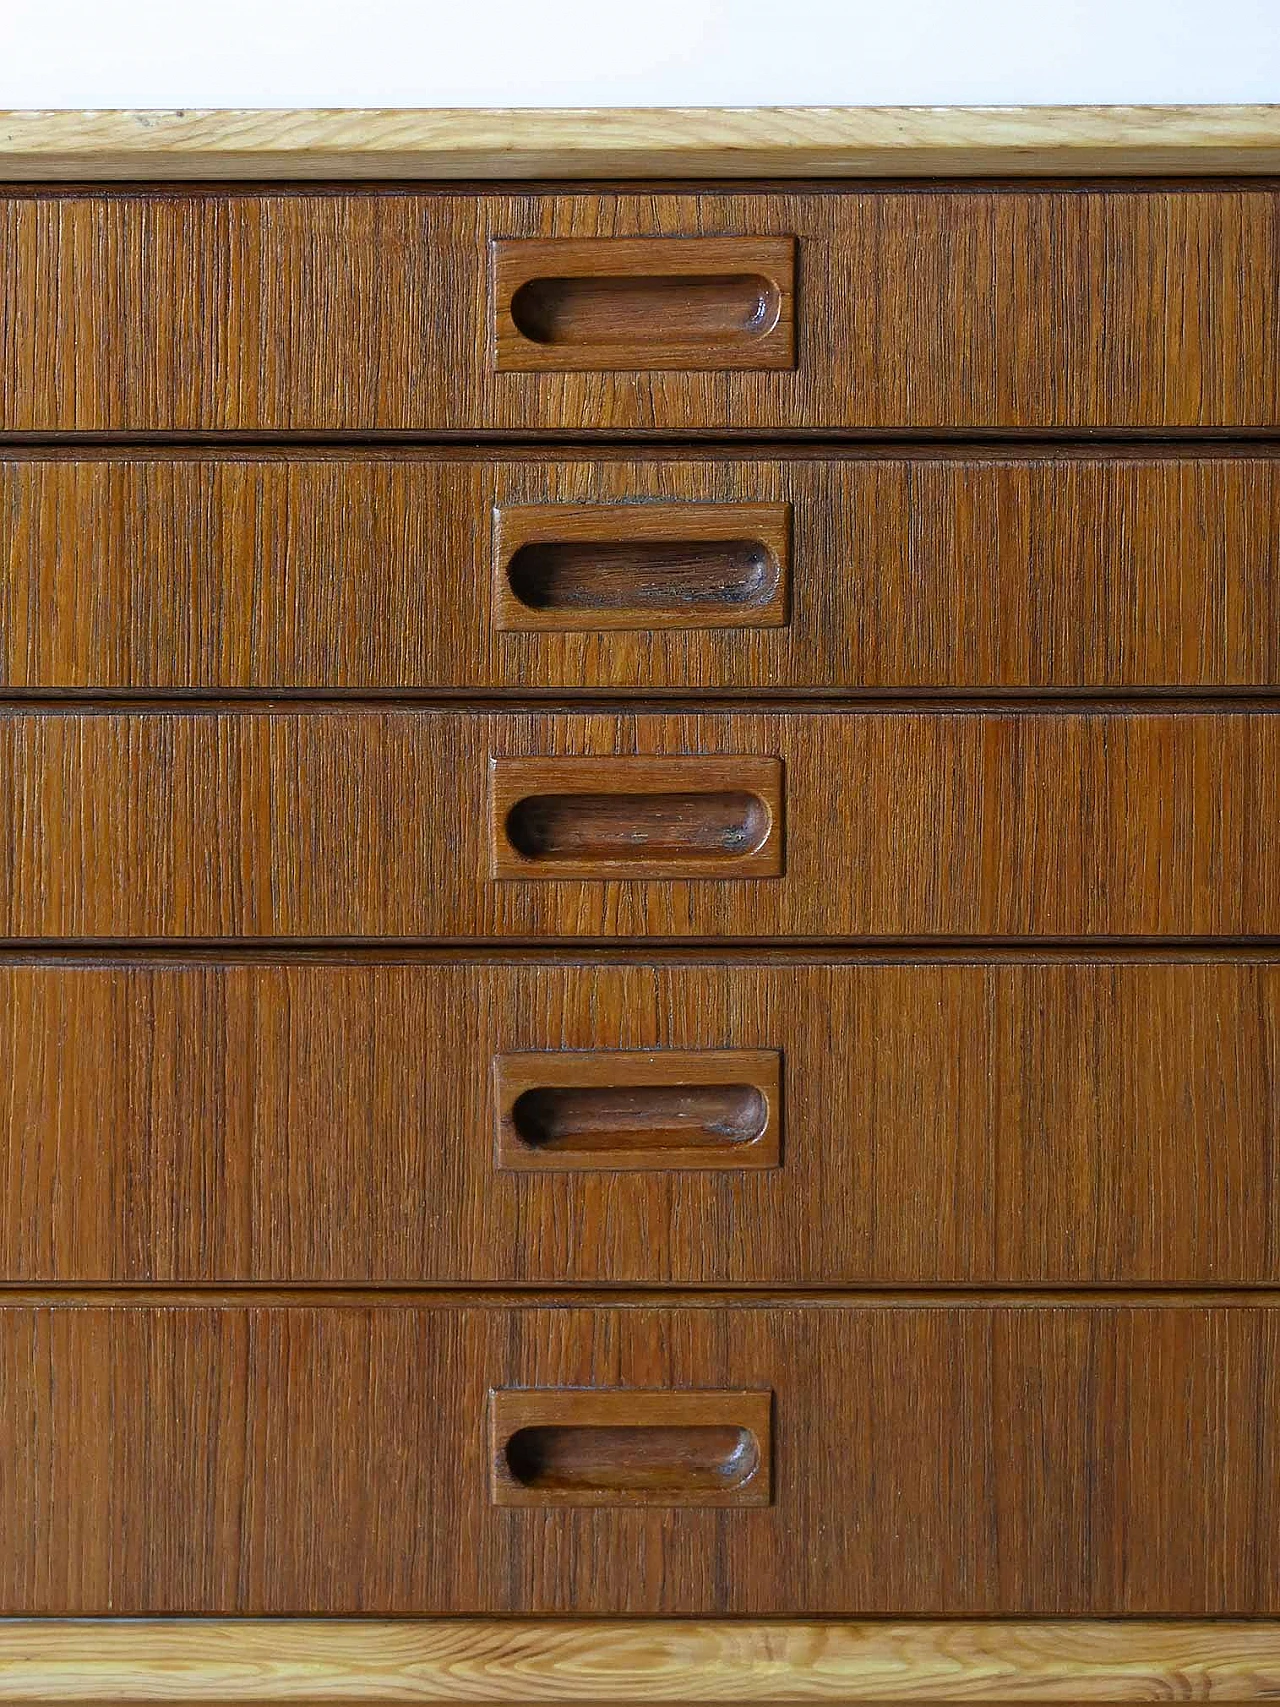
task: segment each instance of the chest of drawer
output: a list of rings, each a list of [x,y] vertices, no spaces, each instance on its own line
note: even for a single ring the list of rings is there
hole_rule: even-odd
[[[8,881],[0,901],[0,932],[13,939],[328,938],[617,938],[1226,937],[1280,935],[1280,875],[1271,805],[1280,790],[1280,725],[1270,711],[975,711],[641,714],[395,710],[26,711],[0,715],[0,794],[10,831]]]
[[[374,1305],[140,1300],[27,1304],[11,1296],[0,1309],[0,1377],[25,1400],[0,1423],[0,1473],[13,1523],[0,1562],[0,1607],[6,1613],[607,1613],[855,1615],[1277,1615],[1280,1611],[1275,1419],[1280,1412],[1280,1312],[1264,1304],[831,1301],[666,1305],[471,1303],[386,1298]]]
[[[10,451],[0,470],[0,680],[11,691],[423,693],[851,693],[1273,689],[1280,680],[1280,463],[1264,450],[1086,451],[1045,448],[808,451],[796,446],[760,453],[447,448],[389,451]]]
[[[11,1203],[0,1227],[0,1282],[36,1284],[580,1284],[1005,1286],[1280,1285],[1280,1202],[1274,1166],[1280,1116],[1273,1088],[1280,1019],[1280,964],[1275,956],[973,955],[787,961],[762,954],[721,963],[612,950],[608,958],[406,959],[82,964],[54,961],[0,969],[1,1170]]]
[[[584,193],[197,190],[10,193],[0,204],[0,316],[9,326],[0,367],[0,432],[49,433],[618,431],[1271,429],[1280,424],[1280,242],[1275,191],[1268,187],[956,188]]]
[[[0,199],[0,1620],[168,1620],[167,1640],[210,1619],[312,1620],[357,1643],[455,1618],[458,1670],[372,1684],[312,1664],[259,1675],[233,1636],[234,1694],[450,1700],[846,1700],[820,1649],[839,1619],[936,1644],[1004,1618],[984,1675],[869,1671],[861,1700],[1266,1693],[1280,1620],[1280,722],[1280,190],[1253,178],[947,181],[594,180],[9,187]],[[1032,1675],[1017,1655],[1030,1619],[1083,1646],[1142,1621],[1236,1667]],[[652,1676],[652,1620],[694,1641],[708,1619],[763,1644],[751,1683]],[[530,1663],[504,1685],[490,1658],[576,1614],[601,1658],[585,1684]],[[134,1699],[216,1689],[179,1665],[125,1687],[103,1661],[92,1681]],[[805,1666],[775,1666],[775,1642],[816,1644]]]

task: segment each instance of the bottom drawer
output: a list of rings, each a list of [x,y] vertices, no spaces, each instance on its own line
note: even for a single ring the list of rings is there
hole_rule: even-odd
[[[316,1300],[24,1300],[11,1293],[0,1314],[0,1611],[10,1614],[268,1613],[1081,1614],[1277,1615],[1280,1606],[1280,1307],[1257,1302],[840,1300],[553,1303],[494,1295],[462,1305],[436,1295]]]

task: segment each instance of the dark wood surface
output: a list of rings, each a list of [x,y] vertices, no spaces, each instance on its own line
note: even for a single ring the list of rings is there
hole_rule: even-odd
[[[1273,688],[1280,684],[1280,463],[1267,455],[1047,452],[1008,447],[992,452],[654,455],[521,451],[342,452],[9,452],[0,465],[0,675],[7,688],[170,690],[583,690],[741,689],[764,695],[810,690]],[[491,561],[537,535],[643,545],[655,526],[669,538],[759,538],[762,504],[792,507],[791,599],[786,624],[777,601],[714,612],[729,627],[707,630],[707,609],[630,611],[530,610],[492,591],[503,579]],[[668,564],[663,574],[684,585],[693,571]],[[514,625],[580,632],[504,632]],[[781,551],[776,518],[767,543]]]
[[[790,620],[792,505],[788,502],[760,504],[640,499],[637,492],[630,500],[587,504],[515,504],[498,501],[494,506],[493,570],[491,627],[505,631],[535,630],[586,633],[626,630],[639,637],[652,631],[786,627]],[[679,484],[684,468],[670,468]]]
[[[490,1498],[493,1504],[524,1507],[769,1506],[772,1498],[772,1396],[771,1392],[722,1392],[697,1387],[639,1392],[629,1388],[523,1387],[493,1390],[489,1404]]]
[[[594,1173],[624,1170],[663,1174],[696,1170],[776,1169],[780,1164],[783,1063],[781,1050],[568,1048],[563,1046],[523,1052],[499,1050],[492,1059],[497,1168],[528,1172],[565,1171]]]
[[[804,190],[520,192],[157,190],[142,192],[10,191],[0,202],[0,324],[0,432],[50,432],[667,431],[1070,429],[1270,429],[1280,425],[1280,199],[1266,181],[1245,186]],[[725,237],[797,239],[796,369],[777,372],[499,373],[490,319],[489,241],[496,238]]]
[[[492,244],[492,347],[498,371],[702,371],[791,369],[795,364],[795,243],[787,237],[621,237],[613,234],[596,238],[499,239]]]
[[[15,938],[791,938],[1280,936],[1280,846],[1274,804],[1280,793],[1280,721],[1271,711],[893,711],[798,714],[642,714],[313,709],[309,711],[8,711],[0,716],[0,842],[5,859],[0,934]],[[777,758],[784,762],[785,874],[778,876],[641,880],[493,878],[488,792],[495,759],[652,756],[662,766],[681,755]]]
[[[532,954],[505,962],[9,965],[0,977],[0,1197],[0,1280],[7,1282],[670,1283],[782,1285],[1280,1285],[1280,1105],[1275,1094],[1280,1015],[1280,959],[958,957],[930,963],[712,963],[618,955],[557,965]],[[741,1051],[782,1051],[780,1166],[650,1152],[621,1172],[613,1155],[513,1172],[497,1119],[523,1084],[712,1081],[767,1084],[768,1062]]]
[[[388,1297],[322,1306],[174,1301],[6,1301],[0,1311],[0,1386],[0,1475],[7,1529],[0,1553],[0,1608],[6,1613],[431,1612],[1212,1615],[1280,1615],[1280,1488],[1275,1473],[1280,1395],[1280,1308],[1260,1302],[924,1303],[867,1301],[534,1306],[510,1299],[425,1305]],[[772,1504],[754,1509],[511,1509],[490,1504],[490,1388],[625,1387],[773,1392]]]
[[[578,191],[13,190],[0,204],[0,937],[0,1614],[448,1614],[1280,1618],[1280,836],[1280,476],[1280,194],[1255,185]],[[93,446],[90,437],[240,436],[240,444]],[[758,703],[806,694],[879,697],[864,709]],[[267,954],[199,953],[199,939],[277,942]],[[1023,940],[1016,949],[928,947],[945,938]],[[98,958],[47,953],[48,938],[99,944]],[[91,703],[118,690],[174,698],[164,705]],[[1012,694],[1104,696],[1057,708]],[[699,712],[699,693],[757,700]]]
[[[784,869],[783,769],[779,759],[745,752],[721,756],[493,757],[489,769],[489,864],[493,878],[523,882],[580,879],[751,879],[780,877]]]

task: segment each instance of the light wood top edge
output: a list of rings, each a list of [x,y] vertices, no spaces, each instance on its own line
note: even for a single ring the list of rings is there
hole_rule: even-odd
[[[0,112],[0,178],[10,182],[312,179],[424,180],[655,177],[927,177],[934,176],[1280,174],[1280,104],[1224,106],[620,108],[596,109],[37,110]]]
[[[479,1620],[17,1620],[0,1622],[0,1702],[349,1701],[427,1703],[663,1703],[1129,1701],[1246,1701],[1273,1698],[1280,1690],[1280,1622],[1051,1621],[834,1622]]]

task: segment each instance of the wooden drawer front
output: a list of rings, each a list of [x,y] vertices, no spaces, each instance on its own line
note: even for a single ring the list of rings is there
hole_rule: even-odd
[[[994,712],[641,715],[324,711],[9,712],[0,717],[0,796],[8,855],[0,933],[16,939],[627,937],[1223,937],[1280,935],[1280,874],[1273,803],[1280,795],[1280,721],[1271,713]],[[505,809],[514,766],[524,797]],[[576,783],[569,760],[589,756]]]
[[[419,191],[15,191],[0,200],[0,321],[8,328],[0,361],[0,430],[20,432],[576,430],[1267,428],[1280,424],[1280,221],[1275,190],[1256,188],[932,189],[793,192],[486,194]],[[698,254],[692,276],[670,247],[679,238],[733,244],[725,255]],[[795,256],[794,302],[785,262]]]
[[[494,1296],[485,1305],[384,1299],[325,1304],[154,1300],[6,1302],[0,1310],[0,1383],[20,1399],[0,1409],[0,1610],[6,1613],[742,1613],[798,1615],[1115,1614],[1273,1616],[1280,1612],[1280,1309],[1270,1305],[1117,1302],[918,1304],[891,1301],[540,1307]],[[726,1481],[751,1453],[769,1453],[768,1501],[712,1505],[688,1497],[699,1463],[720,1463]],[[668,1504],[635,1503],[626,1493],[674,1468],[672,1432],[703,1426]],[[628,1427],[612,1393],[639,1388],[634,1424],[666,1438],[555,1434],[576,1420],[558,1395],[579,1390],[577,1422],[594,1431]],[[573,1480],[617,1497],[591,1506],[559,1497]],[[539,1501],[507,1503],[495,1452],[521,1488]],[[518,1427],[545,1431],[504,1454]]]
[[[1005,451],[940,455],[596,457],[483,452],[10,454],[0,478],[0,680],[11,689],[262,690],[751,688],[759,691],[1274,687],[1280,684],[1280,462],[1267,455],[1088,455]]]
[[[0,1282],[538,1283],[1235,1285],[1280,1283],[1280,1115],[1273,1079],[1280,1020],[1280,961],[1279,960],[818,964],[577,963],[8,966],[0,976],[0,1176],[9,1182],[0,1232]]]

